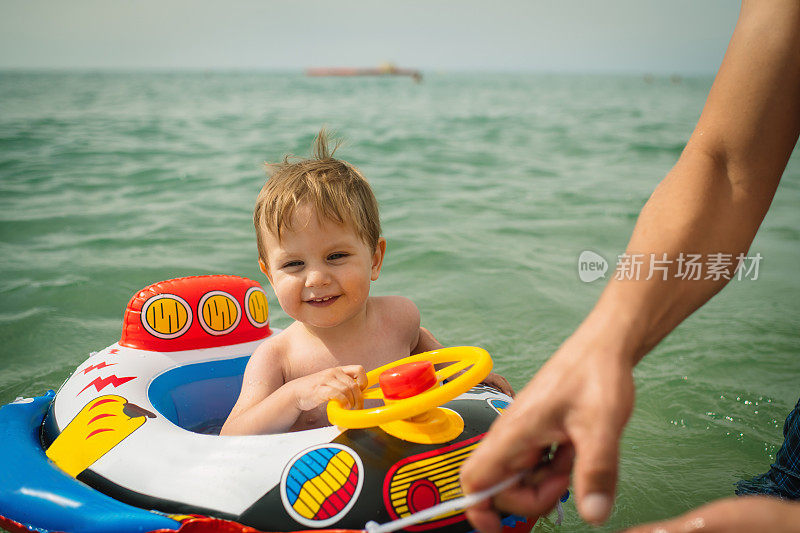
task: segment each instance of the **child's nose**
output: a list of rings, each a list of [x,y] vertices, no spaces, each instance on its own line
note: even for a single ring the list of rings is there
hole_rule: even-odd
[[[329,278],[326,271],[320,268],[316,268],[309,271],[306,277],[306,287],[323,286],[329,284]]]

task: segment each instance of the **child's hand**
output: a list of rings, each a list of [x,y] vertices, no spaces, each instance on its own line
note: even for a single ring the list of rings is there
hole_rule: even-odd
[[[321,404],[333,399],[339,400],[347,408],[361,408],[363,404],[362,388],[366,387],[367,381],[365,370],[362,365],[347,365],[328,369],[291,381],[295,386],[295,401],[298,409],[302,411],[308,411],[315,408]]]
[[[480,384],[492,387],[513,398],[515,397],[515,393],[512,387],[505,377],[499,374],[491,372],[480,383]],[[451,381],[453,380],[466,372],[466,368],[447,379]],[[441,367],[447,366],[446,364]]]
[[[491,372],[487,376],[481,383],[499,390],[503,393],[513,398],[515,395],[513,388],[504,376]]]

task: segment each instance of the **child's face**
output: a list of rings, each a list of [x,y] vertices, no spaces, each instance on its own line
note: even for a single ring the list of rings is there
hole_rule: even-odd
[[[358,315],[364,308],[369,292],[370,282],[378,278],[385,250],[385,239],[381,238],[376,250],[371,250],[350,225],[336,223],[324,218],[320,218],[310,206],[302,205],[295,209],[291,222],[291,229],[282,230],[281,240],[268,232],[264,233],[264,244],[267,251],[267,265],[260,261],[262,269],[268,278],[284,311],[296,320],[315,327],[335,327]]]

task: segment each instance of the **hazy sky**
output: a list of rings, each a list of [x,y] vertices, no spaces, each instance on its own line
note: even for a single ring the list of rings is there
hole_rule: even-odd
[[[500,70],[593,72],[714,73],[718,67],[738,15],[739,2],[732,0],[441,0],[332,0],[328,1],[212,0],[0,0],[0,68],[160,68],[297,69],[313,66],[374,66],[383,61],[429,70]]]

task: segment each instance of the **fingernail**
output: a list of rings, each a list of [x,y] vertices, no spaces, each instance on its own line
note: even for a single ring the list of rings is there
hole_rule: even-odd
[[[600,523],[604,522],[610,513],[611,509],[611,500],[608,495],[600,493],[593,493],[584,497],[581,503],[581,514],[586,521],[594,523]]]

